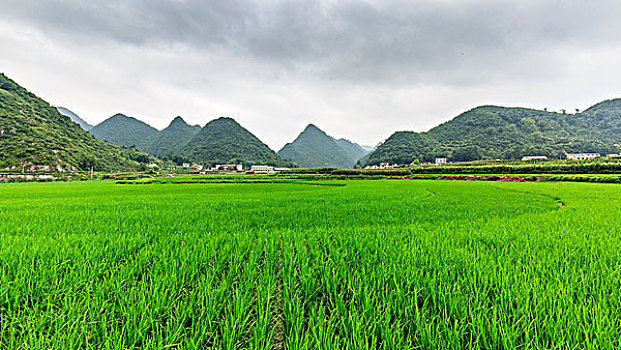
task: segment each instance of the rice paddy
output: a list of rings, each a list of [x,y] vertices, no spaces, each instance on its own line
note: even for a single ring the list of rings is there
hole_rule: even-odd
[[[0,184],[0,349],[610,349],[621,348],[621,188],[618,184],[478,182],[407,180],[378,180],[370,181],[330,181],[341,186],[312,186],[295,183],[216,183],[137,186],[104,181]]]

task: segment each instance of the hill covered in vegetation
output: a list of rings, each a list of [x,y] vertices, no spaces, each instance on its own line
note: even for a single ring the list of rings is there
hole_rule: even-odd
[[[494,106],[481,106],[466,112],[451,120],[423,133],[401,131],[394,134],[366,158],[359,162],[359,166],[373,165],[382,162],[408,164],[413,162],[432,161],[437,157],[448,157],[449,161],[466,161],[486,159],[518,159],[527,155],[540,155],[552,158],[562,158],[567,153],[595,152],[603,154],[619,152],[621,141],[621,100],[612,100],[600,103],[581,113],[572,114],[558,113],[522,108],[510,108]]]
[[[344,139],[336,140],[314,125],[310,124],[304,130],[293,142],[285,145],[278,153],[283,159],[292,161],[304,168],[321,168],[325,167],[350,168],[354,166],[358,160],[364,156],[368,152],[358,145]]]
[[[201,127],[197,125],[188,125],[182,118],[178,116],[170,123],[168,127],[157,133],[152,135],[147,141],[145,151],[153,154],[159,157],[171,157],[180,154],[180,149],[194,137],[201,129]]]
[[[143,151],[147,151],[154,137],[159,133],[158,130],[143,122],[134,118],[126,116],[122,114],[117,114],[96,125],[90,131],[93,135],[99,139],[115,145],[134,146],[139,150]]]
[[[25,89],[4,75],[0,73],[0,151],[0,169],[7,170],[21,169],[28,170],[87,170],[92,166],[96,170],[116,170],[137,169],[141,166],[140,162],[145,163],[150,161],[149,157],[145,154],[113,146],[96,139],[68,117],[61,114],[58,110]]]
[[[273,165],[277,166],[286,165],[288,164],[272,150],[254,135],[240,125],[234,120],[230,118],[219,118],[208,123],[186,144],[180,149],[179,153],[183,156],[197,163],[210,164],[241,163],[247,166],[261,164]]]

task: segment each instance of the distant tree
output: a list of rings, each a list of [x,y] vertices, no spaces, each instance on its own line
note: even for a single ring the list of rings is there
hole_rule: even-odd
[[[480,151],[479,147],[475,146],[466,146],[468,147],[463,147],[455,149],[452,154],[452,158],[451,161],[468,161],[477,160],[481,159]]]
[[[97,169],[98,167],[98,162],[96,157],[90,154],[85,154],[87,155],[82,156],[78,163],[78,167],[83,170],[89,170],[92,166],[92,168]]]

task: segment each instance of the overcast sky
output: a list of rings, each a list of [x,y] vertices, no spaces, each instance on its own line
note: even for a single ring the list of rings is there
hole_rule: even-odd
[[[621,97],[621,0],[438,0],[434,1],[246,0],[0,0],[0,71],[54,105],[68,107],[93,125],[120,111],[162,129],[178,114],[190,123],[203,125],[220,116],[232,117],[276,150],[296,137],[308,123],[314,123],[329,134],[370,145],[384,140],[396,130],[424,131],[471,108],[485,104],[571,110],[583,109],[606,98]]]

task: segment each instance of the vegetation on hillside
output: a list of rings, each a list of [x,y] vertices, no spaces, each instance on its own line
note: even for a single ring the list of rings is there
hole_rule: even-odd
[[[143,122],[132,117],[129,117],[122,114],[117,114],[96,125],[90,131],[93,135],[99,139],[115,145],[133,146],[142,151],[148,151],[151,140],[159,133],[158,130]]]
[[[194,137],[201,129],[199,125],[189,125],[180,117],[176,117],[169,125],[168,127],[157,133],[152,135],[147,141],[145,151],[153,154],[157,156],[171,159],[180,154],[180,149]]]
[[[305,168],[327,167],[350,168],[354,166],[358,160],[367,153],[362,147],[347,140],[343,139],[337,140],[327,134],[311,123],[305,129],[296,139],[294,142],[286,144],[278,153],[283,159],[292,161]]]
[[[621,141],[621,100],[614,100],[601,103],[581,113],[573,114],[565,114],[521,108],[508,108],[492,106],[479,107],[464,113],[459,116],[424,133],[406,132],[396,132],[358,165],[363,166],[385,162],[403,164],[418,162],[432,161],[437,157],[447,157],[449,161],[464,161],[484,159],[517,159],[527,155],[540,155],[552,158],[562,158],[567,153],[595,152],[603,154],[619,152]]]
[[[345,150],[348,154],[350,158],[355,160],[356,162],[369,153],[369,151],[358,144],[350,141],[346,139],[341,138],[336,140],[337,144]],[[349,166],[352,167],[355,163]]]
[[[181,148],[179,152],[182,156],[202,164],[220,164],[241,163],[247,166],[261,164],[266,165],[283,166],[291,164],[284,161],[272,150],[255,136],[241,126],[234,120],[230,118],[219,118],[208,123],[186,144]]]
[[[68,117],[61,114],[58,110],[6,77],[4,73],[0,75],[0,169],[37,170],[72,170],[77,169],[88,170],[91,166],[99,171],[141,168],[140,163],[149,163],[151,157],[131,149],[115,147],[97,139],[85,131]]]

